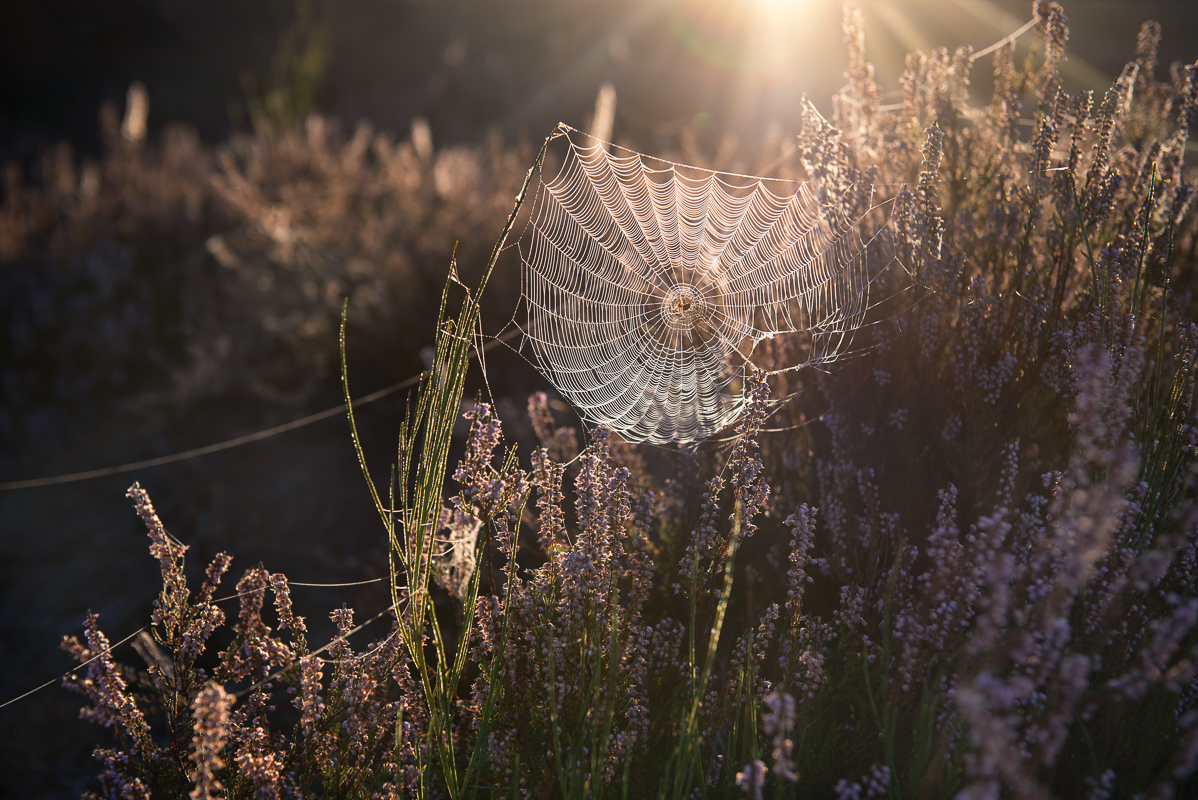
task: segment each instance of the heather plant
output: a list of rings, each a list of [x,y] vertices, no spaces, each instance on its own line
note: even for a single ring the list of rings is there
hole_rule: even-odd
[[[336,395],[336,331],[343,297],[352,297],[359,355],[370,366],[401,352],[410,354],[405,369],[416,370],[437,318],[419,299],[441,291],[443,266],[456,248],[466,278],[474,281],[533,154],[491,138],[482,146],[435,146],[427,123],[417,122],[410,137],[397,138],[362,122],[346,135],[334,121],[310,114],[299,125],[258,114],[254,128],[214,147],[201,142],[193,129],[174,123],[154,137],[145,130],[149,96],[142,87],[132,90],[123,120],[110,105],[99,113],[106,154],[80,163],[65,144],[49,152],[26,174],[19,165],[7,164],[0,196],[0,469],[11,472],[20,457],[62,442],[103,412],[124,407],[159,418],[200,408],[216,399],[288,414]]]
[[[194,133],[183,126],[170,126],[153,147],[144,140],[144,123],[123,125],[110,107],[101,113],[101,128],[110,151],[102,161],[78,164],[66,144],[45,155],[37,168],[41,183],[26,182],[18,165],[6,165],[0,221],[0,360],[3,379],[0,394],[0,437],[4,468],[11,469],[17,453],[51,445],[78,430],[80,421],[116,399],[165,381],[193,345],[198,356],[203,343],[193,332],[204,329],[204,318],[214,319],[219,293],[202,279],[201,251],[206,232],[229,223],[207,188],[214,164]]]
[[[130,489],[164,576],[142,672],[116,663],[94,617],[68,647],[88,668],[68,684],[90,698],[85,717],[114,729],[119,746],[100,751],[102,796],[559,797],[1189,797],[1198,765],[1198,628],[1194,291],[1197,223],[1184,151],[1198,101],[1198,65],[1173,65],[1168,82],[1156,79],[1157,25],[1142,28],[1135,59],[1102,97],[1065,94],[1057,71],[1069,38],[1064,12],[1054,3],[1036,2],[1037,46],[1021,66],[1010,42],[994,51],[995,96],[983,107],[970,100],[971,50],[909,56],[899,104],[885,107],[864,54],[859,14],[845,12],[850,78],[828,121],[808,104],[797,150],[803,171],[824,197],[842,197],[878,241],[876,257],[905,267],[877,273],[873,316],[854,341],[853,358],[824,373],[770,376],[770,350],[746,376],[747,408],[728,439],[691,450],[634,447],[602,428],[579,433],[540,392],[528,398],[530,436],[505,437],[496,402],[462,403],[487,283],[522,203],[519,199],[474,289],[453,269],[442,293],[435,350],[401,431],[395,467],[386,485],[373,480],[355,427],[354,442],[390,545],[391,633],[356,653],[352,611],[334,610],[337,636],[313,650],[282,577],[254,567],[236,585],[241,611],[228,626],[215,591],[230,559],[217,557],[194,601],[181,571],[184,547],[167,534],[141,488]],[[863,185],[897,186],[885,210],[869,212]],[[270,591],[277,633],[263,615]]]

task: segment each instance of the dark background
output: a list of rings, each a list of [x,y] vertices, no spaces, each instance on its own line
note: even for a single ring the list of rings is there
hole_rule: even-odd
[[[824,110],[845,79],[839,3],[820,0],[487,0],[480,2],[232,0],[28,0],[0,5],[0,162],[13,162],[34,182],[40,153],[65,140],[79,160],[104,153],[96,113],[107,102],[120,111],[130,81],[144,81],[150,97],[150,139],[169,121],[187,121],[211,144],[248,127],[250,111],[280,85],[299,86],[294,111],[315,110],[351,125],[362,117],[403,136],[417,115],[429,119],[435,143],[476,143],[496,128],[510,141],[539,139],[559,120],[585,127],[599,83],[611,80],[618,92],[615,139],[654,153],[676,152],[683,128],[694,130],[709,153],[731,134],[750,152],[774,130],[792,132],[804,91]],[[383,539],[353,458],[343,417],[336,417],[309,428],[232,451],[154,470],[81,483],[0,493],[0,703],[65,671],[71,661],[55,647],[63,634],[79,633],[85,611],[98,611],[107,634],[118,640],[147,622],[159,575],[123,490],[136,478],[148,488],[170,531],[191,546],[190,571],[222,548],[236,555],[232,577],[259,561],[299,582],[361,581],[384,574]],[[140,459],[216,441],[274,423],[257,408],[217,403],[192,416],[151,421],[118,408],[95,416],[58,446],[8,455],[21,473],[0,475],[0,480],[52,475]],[[79,699],[54,686],[0,710],[0,796],[77,797],[97,769],[89,753],[107,734],[77,719]],[[864,2],[869,54],[884,90],[896,90],[904,52],[966,43],[985,48],[1030,18],[1030,1]],[[1070,60],[1063,71],[1067,87],[1103,90],[1132,55],[1140,22],[1151,17],[1164,25],[1160,63],[1198,58],[1198,2],[1065,2],[1071,25]],[[385,589],[375,587],[295,590],[298,609],[318,621],[344,601],[364,615],[385,606]],[[395,397],[362,411],[365,438],[384,452],[391,448],[402,401]],[[974,89],[988,93],[989,59],[975,66]],[[380,385],[408,375],[371,373]]]
[[[699,114],[711,115],[708,129],[762,136],[770,123],[794,121],[796,100],[804,91],[822,107],[843,82],[845,59],[840,28],[841,4],[832,0],[275,0],[188,2],[184,0],[19,0],[0,7],[0,160],[27,160],[51,143],[68,139],[82,155],[100,152],[96,112],[104,101],[122,105],[128,83],[141,79],[150,90],[152,131],[171,119],[189,121],[207,141],[219,141],[245,122],[246,99],[260,92],[312,41],[323,65],[313,91],[317,110],[352,123],[366,117],[382,128],[404,131],[417,114],[429,118],[437,141],[475,141],[491,126],[539,135],[559,119],[582,125],[600,82],[611,79],[619,93],[617,133],[648,147],[653,136],[668,137]],[[1030,18],[1031,3],[1008,0],[864,0],[868,51],[884,87],[894,90],[905,52],[970,43],[980,50]],[[1198,10],[1189,0],[1076,0],[1067,3],[1073,55],[1064,70],[1067,87],[1104,90],[1132,53],[1139,24],[1152,17],[1164,26],[1160,64],[1193,59]],[[788,46],[781,55],[762,52],[762,28]],[[978,91],[986,91],[988,64],[979,64],[973,77]]]

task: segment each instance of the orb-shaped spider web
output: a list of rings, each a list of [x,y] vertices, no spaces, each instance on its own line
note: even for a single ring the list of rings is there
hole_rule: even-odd
[[[869,279],[859,221],[833,199],[822,203],[809,183],[757,178],[689,167],[609,146],[565,126],[558,127],[568,146],[560,171],[539,183],[521,245],[522,297],[527,319],[520,325],[542,374],[587,422],[608,427],[630,441],[687,443],[705,439],[734,421],[744,408],[743,374],[760,342],[780,335],[805,334],[804,364],[828,362],[837,356],[848,335],[862,324],[867,306]]]

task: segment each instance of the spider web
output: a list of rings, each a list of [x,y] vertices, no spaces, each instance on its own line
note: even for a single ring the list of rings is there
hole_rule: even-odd
[[[877,237],[863,238],[861,220],[882,204],[866,203],[868,210],[854,217],[844,196],[821,200],[810,183],[744,176],[685,166],[608,145],[564,125],[558,128],[568,147],[561,169],[551,178],[541,177],[520,247],[523,323],[516,322],[533,353],[535,366],[586,422],[610,428],[632,442],[687,443],[704,440],[735,421],[744,409],[743,377],[760,342],[780,336],[805,337],[796,363],[771,365],[773,374],[834,361],[866,318],[870,283],[868,250]]]

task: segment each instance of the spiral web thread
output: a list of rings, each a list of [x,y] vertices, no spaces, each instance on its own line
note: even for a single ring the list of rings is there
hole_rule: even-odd
[[[760,341],[784,334],[806,334],[810,341],[803,361],[774,372],[834,361],[852,332],[863,324],[868,300],[867,248],[855,219],[834,201],[822,204],[809,184],[720,173],[654,159],[619,148],[613,155],[602,143],[563,125],[568,150],[558,175],[540,183],[521,248],[523,301],[528,315],[523,329],[541,373],[587,422],[611,428],[631,441],[688,443],[706,439],[735,420],[744,409],[743,373]]]

